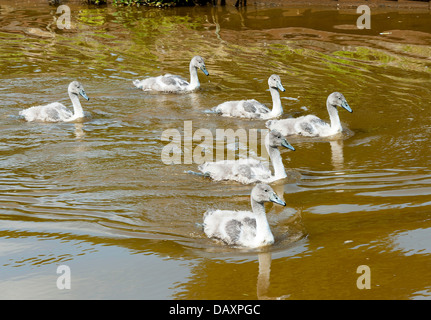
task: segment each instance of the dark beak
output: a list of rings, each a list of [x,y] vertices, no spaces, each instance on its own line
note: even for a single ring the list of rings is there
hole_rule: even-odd
[[[277,86],[280,91],[284,92],[285,90],[281,83],[282,82],[277,81]]]
[[[277,194],[273,193],[270,197],[270,201],[283,206],[286,206],[286,203],[277,196]]]
[[[342,107],[348,111],[348,112],[352,113],[353,111],[348,104],[347,101],[343,100],[341,104],[341,108]]]
[[[295,148],[291,145],[288,143],[286,139],[283,139],[281,144],[282,146],[287,148],[293,151],[295,151]]]
[[[205,66],[204,66],[200,67],[200,68],[206,76],[209,76],[209,74]]]
[[[90,100],[86,94],[84,90],[80,90],[79,94],[83,97],[88,101]]]

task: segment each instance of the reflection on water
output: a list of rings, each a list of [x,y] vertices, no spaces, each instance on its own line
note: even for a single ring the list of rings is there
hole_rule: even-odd
[[[429,11],[396,12],[379,9],[373,16],[372,30],[356,30],[356,10],[248,7],[238,10],[230,6],[164,9],[92,7],[71,3],[72,29],[59,30],[53,25],[55,10],[43,1],[24,6],[0,0],[0,94],[2,107],[0,117],[0,259],[1,298],[70,298],[243,299],[430,299],[431,172],[428,139],[431,132],[429,103],[431,96]],[[333,139],[288,138],[296,152],[280,151],[290,177],[272,185],[287,207],[268,205],[266,210],[276,243],[269,248],[251,251],[225,247],[206,238],[198,224],[207,208],[222,207],[239,211],[249,207],[250,187],[226,182],[219,183],[183,173],[195,169],[195,164],[164,165],[161,159],[161,133],[167,129],[184,130],[184,120],[193,122],[193,132],[202,127],[215,134],[215,129],[264,129],[262,122],[225,118],[203,112],[224,101],[249,98],[270,104],[267,88],[268,75],[278,73],[286,89],[282,99],[285,117],[313,114],[327,120],[326,98],[333,90],[343,92],[355,112],[351,115],[339,114],[346,131]],[[57,101],[70,105],[63,89],[73,80],[80,80],[91,99],[84,107],[93,117],[82,123],[26,123],[16,117],[23,108]],[[201,89],[193,94],[148,94],[134,89],[131,80],[169,72],[187,77],[190,58],[197,53],[205,58],[210,77],[200,77]],[[55,286],[57,265],[69,264],[73,275],[71,292],[61,292]],[[369,265],[373,289],[364,291],[356,288],[356,266]],[[193,150],[201,141],[192,141]]]
[[[260,300],[271,300],[275,299],[280,300],[289,298],[289,295],[276,297],[269,297],[268,292],[270,285],[270,281],[271,261],[272,259],[271,252],[263,252],[258,254],[259,268],[257,283],[257,298]]]
[[[343,169],[344,158],[343,155],[343,140],[331,140],[330,142],[332,158],[332,163],[335,171],[339,171]]]

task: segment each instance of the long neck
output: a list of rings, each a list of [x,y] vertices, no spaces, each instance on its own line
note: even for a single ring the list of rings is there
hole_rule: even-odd
[[[263,203],[258,202],[252,198],[251,199],[251,205],[253,213],[255,213],[256,217],[260,217],[261,216],[265,217],[266,213],[265,212],[265,208]]]
[[[269,143],[268,141],[265,145],[267,149],[272,164],[274,171],[274,173],[273,177],[278,180],[287,177],[287,175],[283,164],[281,155],[279,150],[275,147],[271,147],[270,148]]]
[[[251,204],[253,212],[256,218],[256,238],[255,240],[257,245],[272,243],[274,240],[268,221],[266,216],[264,204],[258,202],[251,198]]]
[[[342,128],[337,108],[333,106],[327,100],[327,109],[329,114],[331,125],[331,130],[335,132],[341,132],[342,130]]]
[[[270,92],[272,97],[273,105],[271,113],[271,117],[277,117],[283,114],[283,110],[280,97],[280,94],[277,88],[270,87]]]
[[[74,118],[80,118],[84,117],[83,109],[82,108],[81,104],[77,95],[69,92],[69,96],[72,102],[74,111]]]
[[[200,85],[197,73],[197,68],[190,64],[189,68],[190,74],[190,82],[188,86],[188,90],[193,90],[199,87]]]

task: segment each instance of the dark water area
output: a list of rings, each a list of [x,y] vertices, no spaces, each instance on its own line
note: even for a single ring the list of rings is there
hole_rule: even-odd
[[[234,6],[179,8],[173,9],[97,7],[71,3],[71,29],[58,29],[56,8],[43,3],[1,1],[0,9],[0,299],[427,299],[431,297],[431,157],[428,146],[431,129],[431,12],[384,9],[371,9],[371,29],[357,29],[357,10],[328,7],[259,7],[251,5],[238,11]],[[287,92],[280,93],[285,117],[314,114],[327,121],[326,98],[333,91],[343,92],[354,113],[339,110],[345,133],[336,139],[288,138],[297,151],[280,153],[292,177],[272,184],[273,189],[286,201],[287,207],[266,205],[267,214],[276,244],[260,250],[243,250],[227,247],[205,236],[198,224],[208,208],[248,210],[251,186],[228,182],[217,182],[184,173],[197,168],[196,163],[164,164],[160,156],[167,143],[160,138],[165,130],[176,129],[181,135],[184,155],[196,149],[200,143],[185,135],[185,121],[191,121],[193,132],[204,127],[215,134],[216,129],[265,129],[264,122],[235,119],[204,113],[223,101],[250,98],[271,105],[267,82],[269,75],[278,74]],[[81,123],[27,123],[17,117],[21,109],[57,101],[72,106],[67,94],[67,85],[74,80],[81,81],[91,101],[80,101],[93,118]],[[188,78],[188,65],[194,54],[204,57],[210,77],[199,73],[201,88],[190,94],[154,94],[135,89],[131,81],[170,72]],[[58,265],[69,265],[72,275],[71,290],[59,290],[56,285]],[[367,265],[371,273],[371,289],[357,288],[358,266]]]

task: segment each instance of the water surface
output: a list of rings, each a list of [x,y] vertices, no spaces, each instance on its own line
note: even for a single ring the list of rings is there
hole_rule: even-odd
[[[427,299],[431,298],[431,156],[429,151],[431,82],[431,40],[429,11],[398,12],[381,9],[372,12],[372,30],[356,29],[356,11],[331,8],[253,7],[244,9],[203,7],[167,9],[92,7],[71,4],[72,28],[61,30],[55,26],[55,8],[42,3],[21,5],[3,0],[0,7],[0,298],[211,299]],[[263,122],[223,118],[203,112],[226,100],[252,98],[271,104],[267,80],[272,73],[279,74],[287,91],[281,94],[286,117],[313,113],[327,120],[326,96],[333,91],[343,92],[354,112],[339,111],[346,133],[335,140],[289,138],[296,152],[282,151],[283,162],[299,179],[288,179],[272,186],[287,203],[287,207],[265,206],[276,241],[272,247],[251,251],[228,248],[207,238],[197,225],[208,208],[247,210],[251,187],[227,182],[217,183],[183,172],[196,169],[196,164],[165,165],[161,160],[163,130],[176,129],[184,135],[184,121],[192,121],[193,129],[243,129],[264,128]],[[66,87],[72,79],[81,81],[91,101],[81,103],[93,118],[83,123],[25,123],[16,116],[25,107],[58,101],[70,106]],[[190,94],[148,94],[133,88],[133,79],[170,72],[187,77],[190,58],[197,53],[205,58],[210,77],[200,72],[201,90]],[[65,263],[72,271],[72,290],[58,290],[56,268]],[[356,285],[359,265],[369,265],[371,272],[371,290],[359,290]],[[193,141],[193,150],[201,141]]]

